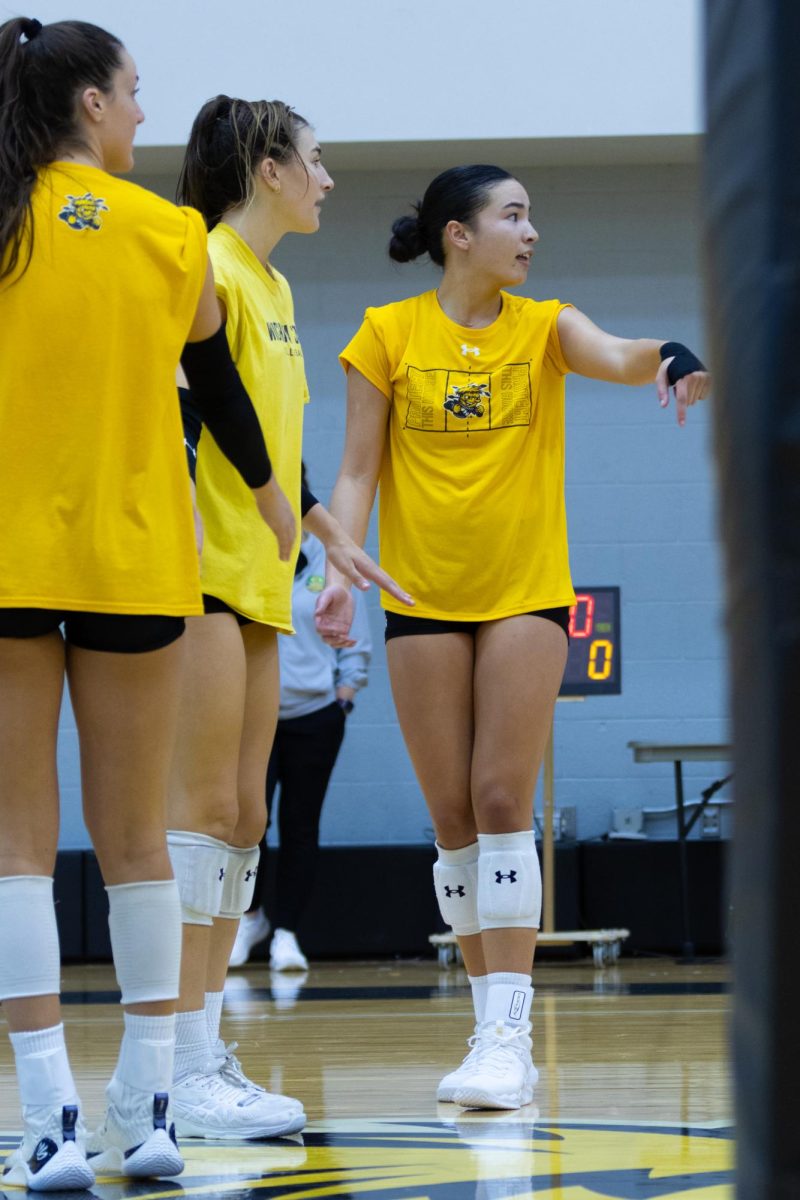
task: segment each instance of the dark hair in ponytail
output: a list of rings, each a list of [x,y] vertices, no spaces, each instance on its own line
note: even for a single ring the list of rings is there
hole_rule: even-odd
[[[108,93],[112,88],[114,72],[122,66],[122,42],[96,25],[77,21],[65,21],[44,25],[32,18],[15,18],[0,25],[0,281],[15,272],[25,244],[26,265],[30,261],[34,236],[31,197],[38,170],[56,159],[68,147],[81,145],[77,103],[81,90],[93,85]]]
[[[391,258],[400,263],[412,261],[426,252],[438,266],[444,266],[442,235],[446,226],[451,219],[467,225],[488,203],[490,191],[497,183],[514,178],[510,173],[499,167],[487,165],[469,165],[448,169],[437,176],[429,185],[422,200],[413,206],[417,216],[404,216],[394,222],[388,251]]]
[[[254,172],[266,157],[283,163],[292,158],[302,161],[297,146],[297,133],[310,123],[282,101],[247,101],[220,95],[206,102],[193,123],[178,183],[178,202],[197,208],[203,215],[209,229],[213,229],[226,211],[252,200],[254,192]]]

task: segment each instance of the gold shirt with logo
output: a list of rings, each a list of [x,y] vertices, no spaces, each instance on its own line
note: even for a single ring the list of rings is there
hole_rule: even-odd
[[[175,372],[195,314],[206,272],[206,232],[199,213],[175,206],[140,187],[89,166],[59,161],[42,170],[33,191],[34,239],[31,263],[0,284],[0,510],[4,527],[0,539],[0,605],[111,613],[189,615],[203,611]]]
[[[568,557],[564,486],[564,382],[567,369],[558,339],[557,317],[566,305],[557,300],[539,302],[503,292],[500,316],[487,328],[465,328],[448,319],[433,291],[383,307],[367,309],[364,323],[340,356],[344,368],[355,367],[392,403],[380,478],[379,520],[381,565],[416,598],[415,616],[443,619],[484,621],[574,603]],[[409,611],[384,594],[383,607],[396,612]]]

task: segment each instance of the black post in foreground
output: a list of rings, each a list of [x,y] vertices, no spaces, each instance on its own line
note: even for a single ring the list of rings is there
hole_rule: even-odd
[[[800,1193],[800,939],[797,922],[800,911],[800,70],[800,3],[796,0],[706,0],[708,137],[704,186],[707,263],[707,299],[715,377],[715,435],[721,487],[720,509],[727,568],[727,614],[731,647],[736,829],[733,857],[735,1008],[733,1031],[739,1154],[738,1200],[796,1200]]]

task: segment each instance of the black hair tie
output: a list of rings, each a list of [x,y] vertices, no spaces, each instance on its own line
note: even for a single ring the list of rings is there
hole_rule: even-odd
[[[32,18],[23,20],[21,30],[27,41],[33,40],[41,31],[43,27],[41,22],[37,19]]]

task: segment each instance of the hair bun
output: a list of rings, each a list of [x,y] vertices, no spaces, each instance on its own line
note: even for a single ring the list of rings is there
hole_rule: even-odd
[[[389,245],[389,256],[395,261],[402,263],[412,261],[427,252],[427,241],[418,216],[402,216],[392,224],[392,235]]]
[[[21,32],[25,38],[29,41],[33,40],[41,31],[43,27],[41,22],[35,18],[23,18],[20,25]]]

